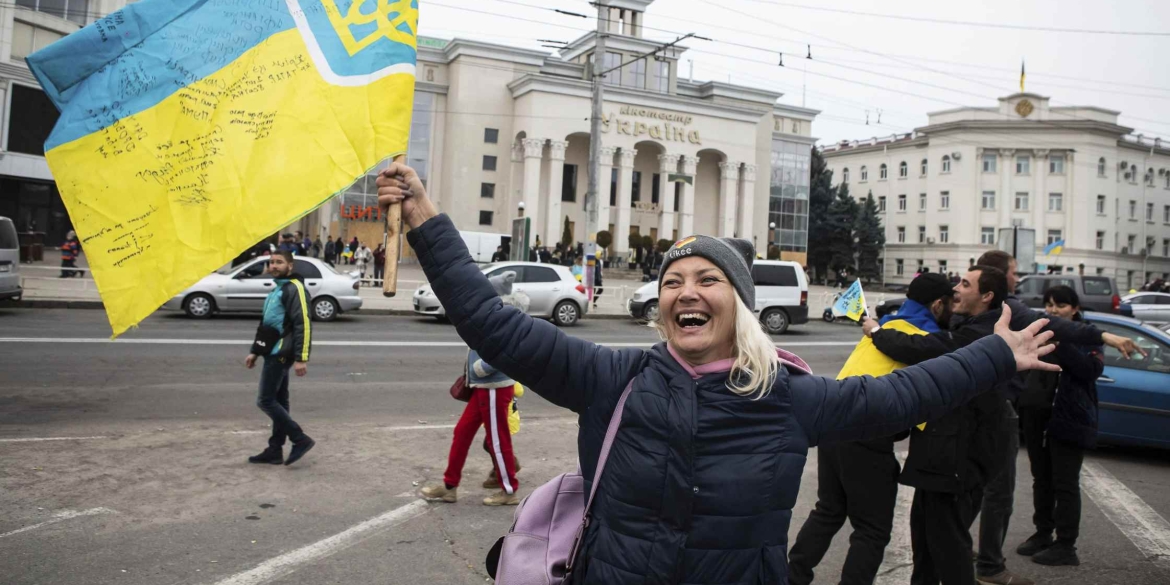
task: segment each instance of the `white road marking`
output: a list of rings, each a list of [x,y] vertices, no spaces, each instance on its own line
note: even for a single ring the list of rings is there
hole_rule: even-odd
[[[56,513],[48,520],[5,533],[0,534],[0,539],[8,537],[66,520],[80,517],[104,514],[112,514],[116,513],[114,510],[101,507],[80,511],[76,511],[68,510]]]
[[[1082,488],[1109,520],[1136,546],[1146,558],[1162,569],[1170,570],[1170,523],[1109,472],[1095,462],[1084,461],[1082,471]]]
[[[254,568],[219,581],[216,585],[257,585],[271,581],[287,575],[297,570],[300,566],[318,561],[339,552],[380,532],[428,512],[431,508],[424,500],[420,499],[363,522],[335,535],[267,560]]]
[[[904,485],[899,485],[894,517],[893,531],[882,562],[875,580],[875,585],[891,585],[908,583],[913,569],[913,553],[911,544],[909,516],[915,489]],[[906,451],[895,451],[900,465],[904,466],[907,453]]]
[[[2,337],[0,343],[43,343],[66,344],[133,344],[168,345],[246,346],[252,344],[251,340],[243,339],[230,340],[226,339],[185,339],[163,338],[50,338],[28,337]],[[377,347],[420,347],[467,348],[463,341],[424,341],[321,340],[312,342],[312,346]],[[777,346],[824,347],[836,347],[855,346],[857,341],[809,341],[777,344]],[[617,348],[649,348],[656,344],[644,342],[611,342],[601,341],[597,344]]]
[[[81,441],[90,440],[111,439],[111,436],[89,436],[87,437],[49,437],[27,438],[14,438],[0,439],[0,443],[15,443],[32,442],[55,441]]]

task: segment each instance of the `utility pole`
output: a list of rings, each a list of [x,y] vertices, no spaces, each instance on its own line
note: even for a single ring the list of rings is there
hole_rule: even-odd
[[[590,145],[588,163],[587,189],[585,198],[586,218],[586,239],[585,246],[586,264],[584,278],[588,302],[593,302],[596,264],[598,262],[596,238],[599,227],[599,209],[598,198],[600,179],[601,130],[604,90],[604,85],[601,77],[608,33],[609,7],[608,0],[597,0],[597,36],[589,73],[592,87],[590,126]]]

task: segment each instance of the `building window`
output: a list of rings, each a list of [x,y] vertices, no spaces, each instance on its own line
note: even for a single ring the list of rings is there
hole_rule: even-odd
[[[1165,178],[1165,187],[1166,189],[1170,189],[1170,171],[1168,171]]]
[[[481,198],[494,198],[495,188],[495,183],[481,183],[481,192],[480,194]]]
[[[951,173],[951,159],[950,155],[944,155],[942,158],[942,168],[941,173]]]
[[[995,241],[995,227],[981,227],[981,239],[980,243],[984,245],[994,245]]]
[[[849,181],[849,169],[845,167],[842,171],[842,182],[844,183],[848,183]]]
[[[1147,170],[1145,177],[1145,183],[1149,186],[1154,186],[1154,171],[1151,167],[1151,169]]]
[[[1106,231],[1096,231],[1095,246],[1097,250],[1103,250],[1106,236]]]
[[[1063,211],[1063,197],[1061,193],[1050,193],[1048,199],[1048,212],[1059,212]]]
[[[489,128],[485,128],[484,135],[484,142],[488,144],[498,144],[499,130],[497,129]]]
[[[631,197],[631,207],[634,207],[636,203],[640,202],[640,197],[642,173],[639,171],[633,171],[632,174]]]
[[[13,35],[11,51],[11,59],[23,61],[23,58],[45,47],[62,38],[64,35],[58,32],[19,21],[13,21]],[[42,2],[42,7],[48,3]],[[62,0],[57,1],[63,4]]]
[[[1029,207],[1029,194],[1026,192],[1017,192],[1015,195],[1015,207],[1014,207],[1016,211],[1028,211]]]
[[[1049,155],[1049,174],[1064,174],[1065,170],[1065,155]]]
[[[1129,219],[1136,220],[1136,200],[1129,200]]]
[[[561,192],[561,202],[576,202],[576,192],[578,180],[578,165],[572,164],[563,164],[563,170]]]
[[[882,213],[886,212],[887,201],[886,200],[886,196],[878,196],[878,211]],[[1170,209],[1170,207],[1167,208]]]
[[[1149,254],[1153,254],[1156,240],[1154,236],[1147,236],[1143,253],[1148,255]]]
[[[907,210],[907,206],[906,195],[898,195],[898,212],[904,212]]]
[[[995,191],[983,191],[981,201],[981,208],[984,210],[995,210]]]
[[[926,226],[918,226],[918,243],[925,243],[926,239]]]
[[[997,173],[997,154],[984,154],[982,157],[982,169],[983,173]]]
[[[622,59],[621,54],[616,52],[606,52],[601,65],[601,71],[608,71],[603,77],[603,83],[611,85],[619,85],[620,80],[619,76],[621,72],[616,69],[621,65]]]
[[[59,118],[59,112],[42,90],[12,82],[10,120],[15,121],[19,119],[20,123],[10,123],[7,140],[7,151],[42,156],[44,155],[44,144]]]
[[[1106,195],[1098,195],[1096,202],[1096,213],[1099,215],[1105,215],[1106,199]]]
[[[1162,257],[1170,257],[1170,239],[1164,238],[1162,241]]]
[[[949,225],[940,225],[939,230],[939,239],[940,243],[948,243],[949,239]]]
[[[1170,205],[1165,205],[1164,210],[1163,219],[1164,223],[1170,224]]]
[[[908,164],[904,161],[902,161],[899,166],[899,174],[900,178],[908,178]]]
[[[15,5],[21,7],[63,18],[83,26],[88,22],[89,0],[17,0]]]
[[[860,171],[860,182],[866,182],[868,179],[868,171],[866,166],[861,166]]]
[[[879,180],[883,180],[887,179],[887,165],[883,163],[879,168]]]
[[[1098,161],[1097,169],[1099,177],[1106,177],[1106,159],[1102,156]]]
[[[897,230],[897,243],[905,243],[905,227],[900,226],[896,228]]]
[[[923,272],[924,264],[924,260],[918,258],[917,263],[917,270],[918,274]]]
[[[1030,174],[1030,157],[1026,155],[1016,157],[1016,175],[1026,175]]]
[[[904,276],[904,259],[895,259],[895,270],[896,276]]]
[[[920,175],[924,177],[927,175],[928,167],[928,159],[922,159],[920,166]]]
[[[660,174],[655,172],[652,176],[651,195],[651,203],[658,206],[660,199]]]
[[[948,264],[947,260],[939,260],[939,273],[945,276],[948,274]]]
[[[651,68],[651,85],[650,89],[662,93],[667,93],[669,89],[670,67],[670,63],[664,60],[660,61],[656,60]]]
[[[1047,231],[1047,244],[1049,245],[1053,244],[1062,240],[1062,230],[1058,229],[1051,229]]]
[[[497,165],[497,157],[490,155],[484,155],[482,162],[482,170],[487,171],[496,171]]]
[[[924,193],[919,195],[919,210],[924,212],[927,208],[927,194]]]
[[[949,191],[942,191],[940,194],[940,209],[946,210],[949,209],[950,201],[950,196]]]
[[[1155,203],[1147,203],[1146,208],[1146,221],[1152,223],[1153,223],[1154,219],[1154,209]]]
[[[493,222],[493,211],[479,211],[479,225],[491,226]]]
[[[1126,253],[1131,254],[1136,254],[1136,235],[1130,234],[1127,239]]]
[[[622,70],[622,86],[641,89],[646,87],[646,60],[643,58],[626,65]]]
[[[616,206],[616,199],[618,176],[618,168],[611,168],[611,172],[609,194],[609,204],[612,208]]]

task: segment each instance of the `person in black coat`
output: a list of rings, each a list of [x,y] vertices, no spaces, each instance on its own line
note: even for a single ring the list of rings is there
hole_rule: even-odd
[[[970,529],[982,500],[982,490],[987,481],[998,474],[1003,463],[997,443],[1003,441],[1002,427],[1006,418],[1006,407],[1002,387],[1005,380],[993,390],[975,397],[965,406],[911,430],[910,449],[899,482],[915,488],[910,520],[914,568],[911,577],[911,584],[973,585],[975,581],[974,567],[968,560],[972,545]],[[876,327],[871,319],[863,322],[863,328],[883,354],[906,364],[920,363],[974,343],[993,334],[995,325],[1004,315],[1001,307],[1007,294],[1007,279],[1004,273],[992,267],[976,265],[964,275],[955,291],[955,313],[962,319],[950,330],[920,336]]]
[[[1045,359],[1061,366],[1062,372],[1032,372],[1026,378],[1027,384],[1019,400],[1019,411],[1033,478],[1033,496],[1035,533],[1017,548],[1018,553],[1044,565],[1080,565],[1075,546],[1079,533],[1081,502],[1079,480],[1085,450],[1096,446],[1098,422],[1098,406],[1096,382],[1104,367],[1101,347],[1062,343]],[[1081,320],[1078,295],[1069,287],[1061,285],[1050,288],[1044,294],[1045,310],[1052,315],[1074,320]],[[1052,537],[1054,529],[1056,533],[1055,543]]]
[[[658,331],[666,341],[646,350],[635,348],[613,349],[569,336],[548,321],[535,319],[503,303],[471,257],[451,219],[437,213],[414,169],[395,162],[377,178],[380,206],[401,203],[410,245],[460,337],[484,360],[554,404],[578,414],[578,447],[585,499],[596,479],[599,486],[568,582],[579,585],[718,583],[787,583],[787,532],[809,446],[886,436],[924,420],[935,420],[1026,368],[1055,368],[1040,361],[1049,334],[1035,335],[1043,323],[1017,334],[1007,329],[1008,314],[996,327],[996,335],[945,356],[880,377],[854,377],[838,381],[814,375],[800,357],[777,348],[752,313],[755,291],[750,273],[755,251],[749,241],[695,236],[676,242],[667,254],[660,283]],[[602,443],[619,398],[630,389],[604,476],[595,476]]]

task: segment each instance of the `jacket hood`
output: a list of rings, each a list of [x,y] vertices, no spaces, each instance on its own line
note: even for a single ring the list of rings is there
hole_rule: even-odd
[[[939,332],[941,330],[934,315],[930,311],[927,307],[911,299],[907,298],[898,311],[898,315],[888,315],[880,320],[880,324],[884,325],[889,322],[895,320],[904,320],[912,324],[916,327],[929,333]]]
[[[278,283],[283,285],[283,284],[293,280],[301,282],[303,284],[305,279],[295,271],[285,278],[279,278],[273,279]]]

